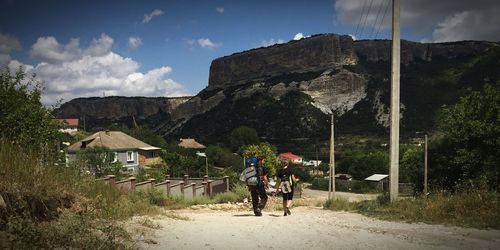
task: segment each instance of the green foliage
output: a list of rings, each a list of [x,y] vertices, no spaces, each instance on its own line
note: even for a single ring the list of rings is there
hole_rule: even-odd
[[[212,165],[219,167],[231,167],[237,171],[239,171],[243,170],[243,159],[238,155],[234,154],[229,150],[220,146],[211,146],[213,145],[207,147],[206,153],[208,160],[209,164]]]
[[[399,183],[413,183],[418,191],[423,190],[423,185],[424,163],[424,156],[423,147],[413,146],[406,146],[406,148],[401,147],[402,150],[400,164]]]
[[[379,218],[380,219],[411,222],[420,222],[436,224],[443,224],[481,228],[487,228],[500,229],[500,204],[498,203],[499,193],[489,190],[485,187],[470,186],[454,194],[443,192],[437,192],[427,196],[422,196],[396,200],[396,202],[390,203],[390,196],[386,193],[380,196],[375,200],[348,203],[344,200],[328,200],[324,205],[325,209],[352,211],[356,211],[365,215]]]
[[[260,143],[262,144],[255,145],[251,145],[247,147],[244,148],[244,152],[243,154],[245,158],[254,157],[261,158],[265,160],[265,165],[268,169],[270,176],[274,176],[276,172],[278,165],[278,161],[276,149],[271,145],[267,143]]]
[[[468,179],[477,179],[482,176],[485,176],[491,188],[499,188],[500,173],[497,168],[500,163],[500,122],[500,81],[493,85],[486,83],[482,92],[474,91],[469,95],[460,99],[456,105],[444,108],[441,113],[440,126],[442,133],[431,138],[430,151],[431,170],[435,183],[446,188],[453,188],[456,184]]]
[[[127,134],[148,144],[156,147],[165,148],[167,145],[165,139],[155,132],[147,127],[141,127],[137,128],[119,128],[117,129]]]
[[[166,163],[169,170],[169,174],[174,177],[178,177],[187,174],[191,176],[197,177],[201,177],[205,175],[205,158],[199,157],[196,154],[196,150],[183,148],[179,147],[176,143],[172,143],[167,145],[165,150],[161,154],[160,156],[165,163]]]
[[[110,174],[116,175],[120,175],[122,169],[122,165],[119,161],[115,161],[115,153],[104,147],[94,147],[92,148],[88,148],[84,150],[78,152],[77,156],[77,160],[84,168],[92,173],[97,177],[101,177]]]
[[[0,175],[2,180],[0,184],[0,192],[7,205],[6,209],[0,208],[0,236],[7,235],[9,242],[0,242],[0,247],[13,248],[121,248],[127,248],[130,237],[116,221],[128,218],[134,215],[141,215],[159,212],[151,206],[148,197],[141,196],[136,193],[129,193],[114,187],[83,173],[78,169],[55,164],[48,159],[40,161],[38,151],[18,146],[0,139]]]
[[[359,152],[351,152],[344,154],[338,164],[341,171],[347,170],[348,173],[352,175],[354,179],[361,180],[373,174],[381,174],[388,173],[388,168],[389,162],[388,153],[385,151],[374,151],[370,152],[363,153]]]
[[[49,110],[41,104],[42,84],[36,80],[34,76],[28,77],[21,67],[13,76],[8,69],[0,70],[0,137],[8,140],[16,144],[35,149],[40,152],[42,148],[50,147],[53,150],[57,149],[56,144],[58,124],[53,120]]]
[[[242,148],[242,147],[255,144],[259,144],[259,138],[257,133],[255,129],[245,126],[241,126],[237,128],[232,130],[229,136],[229,140],[232,150],[235,151]]]
[[[297,179],[298,178],[301,182],[310,182],[312,179],[312,177],[309,172],[309,168],[298,165],[291,165],[290,168],[292,169],[293,173]]]

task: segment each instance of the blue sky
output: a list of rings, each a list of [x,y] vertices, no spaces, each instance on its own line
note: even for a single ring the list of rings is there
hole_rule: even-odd
[[[391,16],[390,8],[385,9],[390,0],[286,1],[218,1],[214,0],[182,1],[129,0],[125,1],[56,1],[0,0],[0,66],[16,67],[22,64],[29,71],[35,72],[45,83],[44,103],[51,104],[62,98],[64,102],[80,96],[124,95],[129,96],[167,96],[194,95],[207,86],[210,62],[215,58],[250,49],[288,41],[301,34],[305,36],[321,33],[350,34],[362,39],[373,39],[379,30],[377,38],[385,39],[390,37],[389,29]],[[500,37],[498,12],[499,4],[492,0],[460,1],[405,0],[402,7],[402,38],[415,41],[438,42],[469,39],[498,41]]]

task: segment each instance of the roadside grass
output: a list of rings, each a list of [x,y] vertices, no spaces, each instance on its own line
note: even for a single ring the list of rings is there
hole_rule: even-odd
[[[473,189],[464,189],[456,193],[441,192],[437,192],[426,197],[424,196],[402,198],[393,203],[390,203],[388,194],[380,195],[377,200],[356,202],[347,202],[347,200],[340,198],[327,200],[323,208],[338,211],[351,211],[360,213],[368,216],[386,220],[403,221],[412,223],[417,222],[422,222],[432,224],[441,224],[484,229],[500,229],[500,210],[499,193],[491,191],[486,188],[477,187]]]
[[[13,145],[0,139],[0,192],[3,202],[0,207],[0,248],[28,249],[37,248],[75,248],[110,249],[117,248],[124,249],[134,247],[130,236],[121,225],[122,221],[134,215],[157,214],[160,210],[151,204],[147,197],[140,194],[130,193],[108,185],[81,171],[78,166],[70,167],[50,161],[50,157],[44,157],[40,154]]]

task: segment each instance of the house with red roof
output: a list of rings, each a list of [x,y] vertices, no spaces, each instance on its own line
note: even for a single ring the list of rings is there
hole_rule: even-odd
[[[63,119],[55,119],[62,124],[62,128],[59,129],[60,132],[69,133],[67,134],[73,135],[78,131],[79,121],[79,119],[75,118],[67,118]]]
[[[280,161],[287,161],[293,164],[300,164],[300,166],[303,162],[303,161],[302,157],[294,154],[290,152],[286,152],[278,155],[279,162]]]

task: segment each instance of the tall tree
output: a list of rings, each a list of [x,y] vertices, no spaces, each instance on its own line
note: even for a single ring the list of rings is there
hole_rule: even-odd
[[[28,76],[21,67],[17,72],[13,74],[8,69],[0,70],[0,137],[9,140],[10,142],[37,150],[53,145],[56,141],[58,132],[58,124],[54,121],[49,109],[43,106],[41,102],[42,87],[42,83],[36,80],[35,76]]]
[[[498,188],[499,181],[500,147],[500,82],[493,84],[485,84],[482,92],[474,91],[469,95],[460,99],[456,105],[443,108],[440,125],[443,135],[435,142],[440,144],[430,149],[434,149],[434,154],[446,154],[446,156],[437,157],[433,162],[434,164],[430,166],[437,175],[436,177],[448,175],[450,170],[459,174],[453,179],[447,179],[446,183],[440,183],[449,186],[461,181],[475,179],[482,177],[487,179],[490,186]]]
[[[230,143],[232,150],[236,151],[245,146],[257,144],[259,143],[259,138],[257,133],[255,129],[245,126],[241,126],[231,131],[229,138]]]

